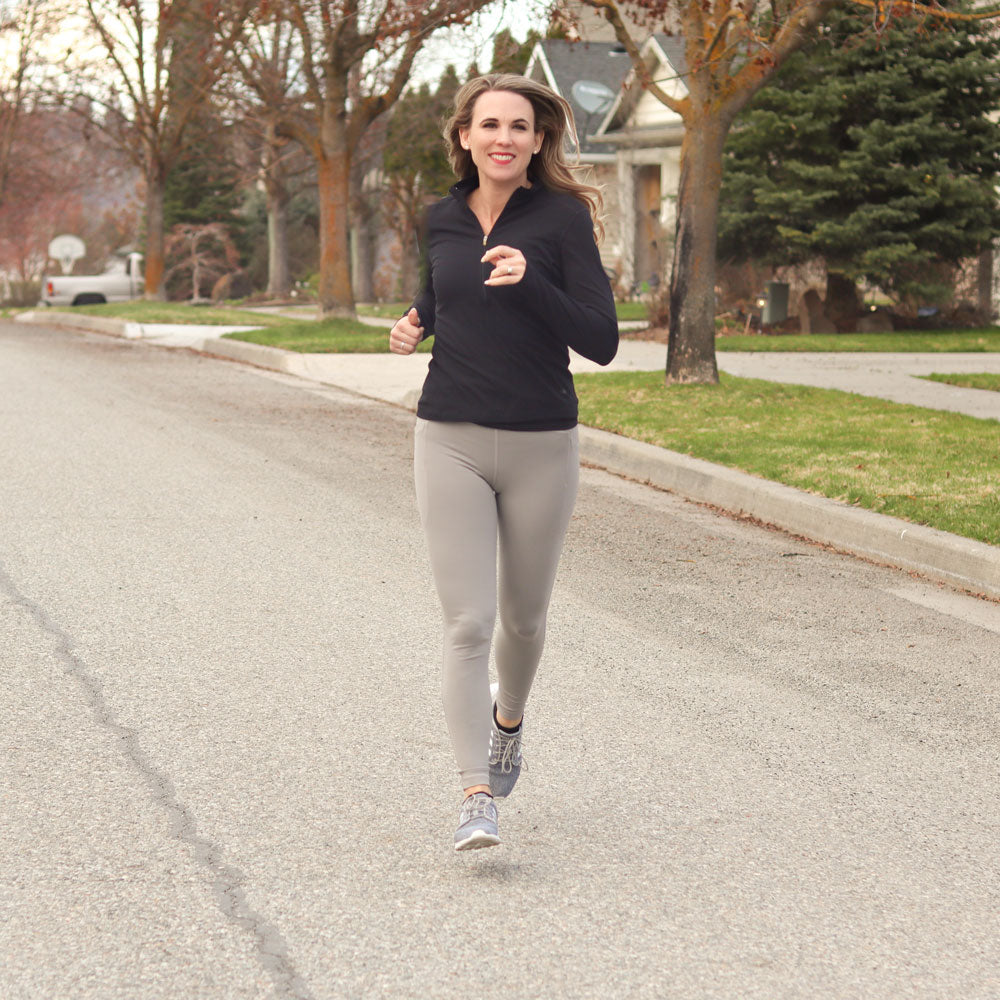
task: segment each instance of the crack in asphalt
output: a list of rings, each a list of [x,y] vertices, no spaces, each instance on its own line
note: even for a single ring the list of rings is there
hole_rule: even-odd
[[[223,849],[198,833],[195,819],[191,811],[179,798],[173,782],[153,762],[141,747],[138,731],[117,721],[105,697],[103,685],[75,652],[73,638],[56,624],[42,607],[21,593],[11,578],[0,564],[0,587],[15,605],[25,609],[42,631],[54,640],[56,654],[67,674],[77,681],[98,725],[115,739],[121,752],[149,789],[152,801],[166,812],[169,818],[172,838],[192,848],[197,861],[208,870],[216,903],[226,918],[253,938],[259,960],[274,982],[277,996],[291,1000],[314,1000],[313,995],[289,958],[287,944],[278,929],[249,905],[244,888],[247,878],[241,870],[223,859]]]

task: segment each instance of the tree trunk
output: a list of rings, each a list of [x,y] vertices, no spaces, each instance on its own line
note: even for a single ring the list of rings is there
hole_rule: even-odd
[[[840,333],[855,331],[862,311],[861,303],[854,280],[837,271],[828,271],[824,307],[824,312]]]
[[[374,276],[377,248],[376,243],[377,235],[373,213],[367,210],[367,206],[360,204],[355,221],[355,258],[356,270],[353,275],[354,291],[357,301],[364,302],[371,302],[376,300]]]
[[[317,159],[320,212],[320,273],[319,288],[320,312],[323,317],[339,316],[355,317],[355,309],[350,272],[349,231],[349,193],[350,155],[345,149],[329,153],[324,149]]]
[[[192,292],[191,301],[197,303],[201,298],[201,273],[200,258],[198,250],[198,238],[196,235],[192,237],[191,249],[192,285]]]
[[[668,384],[688,383],[715,384],[719,381],[715,353],[715,295],[717,228],[722,167],[722,154],[729,123],[716,111],[700,107],[687,122],[681,152],[681,173],[678,194],[677,221],[670,289],[670,310],[666,380]]]
[[[363,166],[356,159],[352,166],[350,183],[354,240],[354,252],[352,274],[352,288],[356,301],[371,302],[375,300],[374,281],[377,247],[376,213],[375,194],[364,191],[362,172]]]
[[[980,254],[978,258],[977,281],[977,309],[980,313],[984,322],[990,322],[995,312],[993,297],[994,279],[994,252],[992,247],[987,247]]]
[[[392,204],[393,230],[399,244],[400,258],[396,281],[395,296],[400,301],[413,299],[419,293],[421,250],[417,238],[421,216],[424,211],[422,189],[418,180],[399,178],[392,186]]]
[[[420,253],[416,240],[417,223],[406,212],[397,227],[397,233],[400,243],[400,266],[397,279],[397,298],[401,301],[415,298],[419,292]]]
[[[165,289],[163,285],[165,244],[164,223],[164,194],[165,172],[159,163],[147,164],[146,175],[146,196],[145,217],[146,239],[144,274],[145,278],[144,297],[148,300],[165,301]]]
[[[268,253],[268,277],[267,294],[279,298],[287,298],[291,290],[291,278],[289,260],[288,235],[288,199],[285,197],[272,201],[268,198],[267,213]]]
[[[283,299],[289,295],[291,287],[288,240],[288,194],[282,183],[269,181],[266,184],[266,203],[268,250],[268,277],[267,294]]]

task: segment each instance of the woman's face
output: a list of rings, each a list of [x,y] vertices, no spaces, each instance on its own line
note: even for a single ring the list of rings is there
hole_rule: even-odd
[[[479,172],[480,185],[487,181],[505,187],[512,188],[525,185],[532,154],[540,150],[544,134],[535,130],[534,110],[530,102],[520,95],[507,91],[487,91],[479,96],[474,105],[470,128],[458,130],[462,147],[468,149]]]

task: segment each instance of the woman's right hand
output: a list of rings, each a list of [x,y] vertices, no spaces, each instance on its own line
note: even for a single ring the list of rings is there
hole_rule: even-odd
[[[390,332],[390,351],[398,354],[407,355],[414,352],[423,335],[424,329],[420,322],[419,316],[415,308],[411,308],[407,315],[397,321]]]

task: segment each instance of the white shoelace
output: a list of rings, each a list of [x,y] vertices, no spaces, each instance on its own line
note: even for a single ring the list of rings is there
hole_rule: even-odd
[[[496,821],[496,810],[492,797],[483,792],[478,792],[472,794],[464,800],[461,813],[461,823],[463,824],[477,818],[483,818]]]
[[[493,732],[494,740],[491,746],[490,765],[499,765],[501,772],[509,773],[514,766],[522,764],[521,746],[522,742],[522,732],[520,728],[517,733],[509,734],[504,732],[498,728],[494,728]]]

